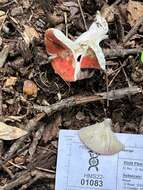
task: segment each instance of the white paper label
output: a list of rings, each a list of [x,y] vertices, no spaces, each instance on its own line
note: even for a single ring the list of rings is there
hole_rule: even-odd
[[[78,136],[78,131],[72,130],[60,130],[59,136],[58,157],[57,161],[56,180],[56,190],[93,190],[91,189],[98,190],[143,190],[143,135],[123,134],[116,134],[118,138],[125,146],[125,150],[117,154],[110,156],[102,156],[92,152],[83,145],[80,140]]]

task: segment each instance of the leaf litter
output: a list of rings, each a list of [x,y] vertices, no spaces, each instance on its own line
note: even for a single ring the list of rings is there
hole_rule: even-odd
[[[116,0],[111,1],[83,0],[66,1],[56,0],[49,1],[43,0],[40,1],[22,0],[13,1],[5,0],[0,2],[0,108],[0,121],[2,126],[5,126],[2,140],[0,140],[0,188],[19,189],[18,188],[35,190],[42,189],[47,190],[45,179],[48,179],[49,189],[54,189],[55,170],[56,164],[58,135],[59,129],[79,129],[103,121],[105,117],[111,118],[113,125],[113,131],[131,133],[143,133],[142,127],[143,119],[143,102],[141,93],[143,66],[141,63],[142,59],[142,37],[143,33],[142,26],[142,2],[133,0],[125,1]],[[95,20],[97,11],[100,11],[108,23],[109,29],[108,34],[108,38],[103,40],[100,44],[106,60],[107,68],[105,73],[101,70],[87,70],[92,77],[73,82],[69,82],[65,81],[56,74],[51,66],[52,58],[47,54],[44,42],[44,35],[46,30],[52,28],[61,30],[67,37],[73,41],[86,32],[85,28],[89,28]],[[81,72],[87,72],[83,68]],[[28,81],[28,85],[25,87],[26,81]],[[23,161],[15,161],[21,159]]]
[[[8,125],[2,122],[0,122],[0,139],[3,140],[12,140],[17,139],[27,134],[27,131],[21,129],[10,125]]]

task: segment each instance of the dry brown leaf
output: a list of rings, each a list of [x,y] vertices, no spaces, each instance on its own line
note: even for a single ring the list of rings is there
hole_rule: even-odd
[[[23,93],[27,96],[35,96],[36,97],[37,96],[37,92],[38,90],[37,86],[34,82],[30,80],[25,80],[27,81],[24,81],[23,89]]]
[[[6,15],[4,11],[0,10],[0,17]]]
[[[143,2],[136,1],[130,0],[129,0],[127,8],[128,12],[128,21],[131,26],[133,26],[137,21],[137,19],[138,21],[140,17],[143,16]]]
[[[109,5],[105,3],[101,10],[101,15],[106,18],[107,21],[109,22],[113,22],[114,20],[114,15],[117,11],[115,7],[113,5],[109,6]]]
[[[23,37],[27,45],[29,46],[32,42],[34,38],[39,39],[39,34],[34,28],[27,25],[24,25],[25,31],[24,29],[23,36]]]
[[[47,126],[45,128],[43,135],[43,139],[46,144],[49,140],[51,140],[57,136],[59,129],[60,124],[61,126],[61,115],[58,115],[52,123],[51,123]]]
[[[4,11],[0,10],[0,30],[2,27],[2,25],[6,18],[6,15]]]
[[[9,0],[0,0],[0,4],[4,4],[9,2]]]
[[[7,79],[4,84],[4,87],[7,87],[14,86],[17,80],[17,77],[11,77],[7,78]]]
[[[5,45],[0,53],[0,68],[4,66],[2,65],[4,65],[6,60],[9,53],[10,47],[9,49],[9,45]]]
[[[0,122],[0,139],[3,140],[12,140],[17,139],[27,134],[27,131],[23,130],[19,128],[8,125],[2,122]]]

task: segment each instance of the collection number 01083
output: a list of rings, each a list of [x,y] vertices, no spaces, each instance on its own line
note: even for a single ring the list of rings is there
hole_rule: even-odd
[[[102,187],[103,185],[103,181],[101,180],[85,179],[83,177],[81,180],[81,185],[84,186],[97,187]]]

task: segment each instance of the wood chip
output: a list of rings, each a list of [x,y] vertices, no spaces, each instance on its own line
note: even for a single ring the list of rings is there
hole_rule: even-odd
[[[141,16],[143,16],[143,3],[138,1],[129,0],[127,9],[128,11],[128,21],[131,26],[135,26],[133,25],[138,21]]]

